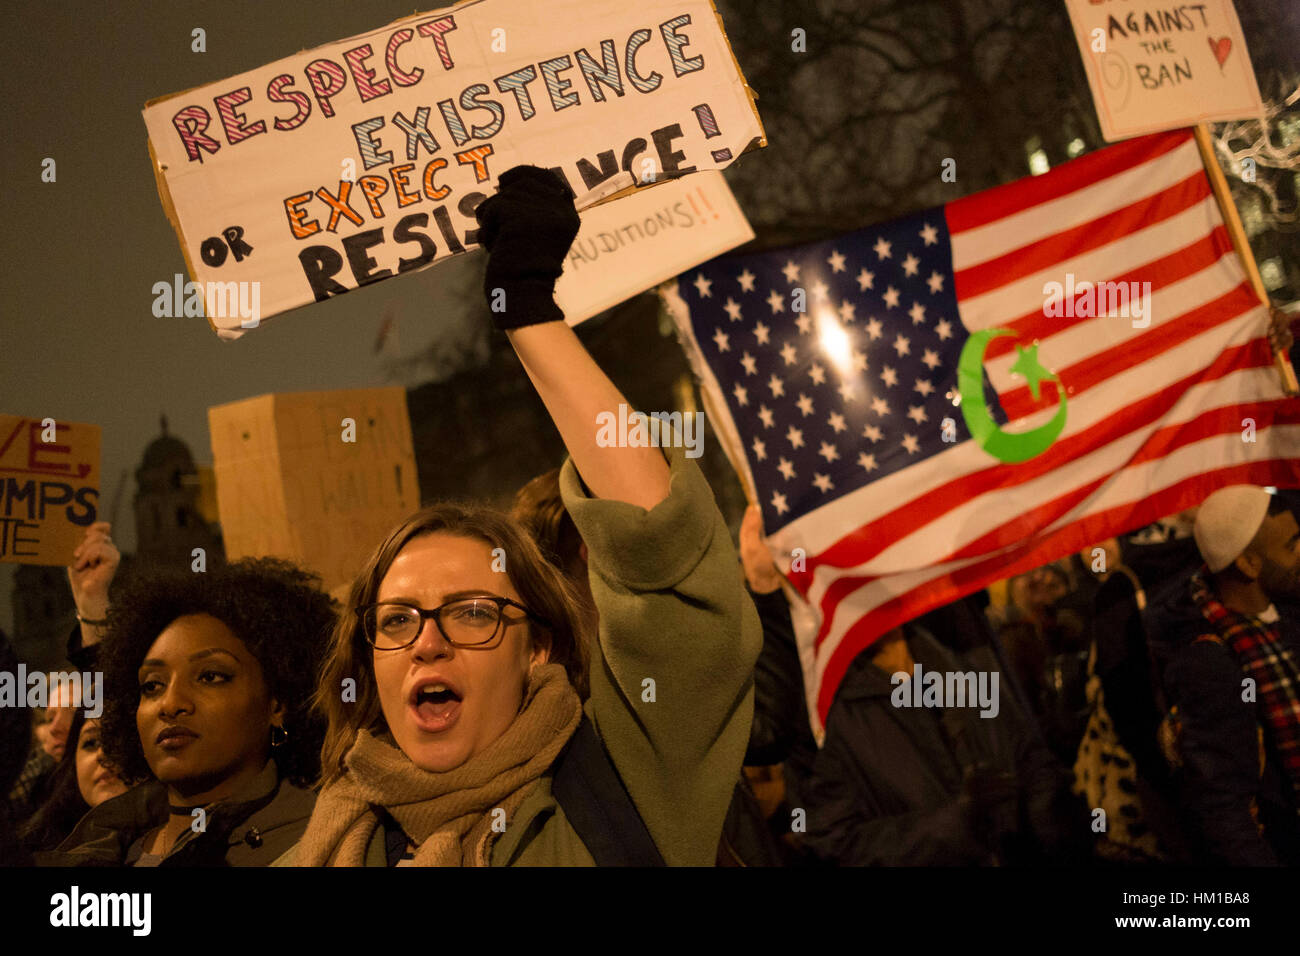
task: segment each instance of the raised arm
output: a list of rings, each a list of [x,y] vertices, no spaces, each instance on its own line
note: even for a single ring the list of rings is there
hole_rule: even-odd
[[[602,411],[617,415],[619,406],[627,401],[586,351],[570,327],[561,321],[519,328],[508,333],[512,345],[551,416],[582,479],[595,497],[627,502],[650,510],[668,495],[669,469],[661,450],[651,446],[603,447],[597,444],[597,420]]]
[[[518,167],[502,174],[500,191],[479,206],[480,240],[490,251],[484,286],[495,324],[505,330],[571,453],[559,479],[564,503],[587,548],[591,590],[599,615],[599,633],[592,646],[591,693],[585,708],[656,846],[670,865],[712,865],[748,739],[752,715],[752,672],[762,639],[757,616],[746,593],[728,531],[703,474],[681,447],[604,447],[597,443],[599,414],[618,413],[623,397],[587,354],[553,302],[553,288],[579,224],[570,194],[551,173],[531,167]]]
[[[523,165],[501,175],[498,193],[481,204],[476,212],[481,227],[478,240],[490,251],[484,289],[496,326],[506,331],[526,371],[549,412],[586,486],[597,497],[627,502],[650,510],[668,495],[669,469],[661,452],[652,447],[602,447],[597,443],[598,417],[602,412],[617,414],[626,400],[586,351],[553,301],[554,285],[580,223],[569,191],[550,171]]]
[[[74,552],[74,561],[68,568],[68,576],[79,620],[81,652],[92,647],[102,639],[104,632],[103,622],[107,613],[109,601],[109,588],[121,560],[121,555],[111,539],[111,525],[107,522],[96,522],[87,529],[83,541]]]

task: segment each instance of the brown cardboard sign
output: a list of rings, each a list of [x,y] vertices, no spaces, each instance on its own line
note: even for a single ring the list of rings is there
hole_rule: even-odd
[[[86,528],[97,520],[100,473],[101,429],[96,425],[0,414],[0,562],[59,566],[71,564],[73,552],[81,542]]]
[[[208,409],[219,509],[227,558],[272,556],[290,559],[320,574],[328,591],[350,583],[369,553],[396,524],[420,506],[416,467],[404,389],[389,388],[270,394]]]
[[[297,53],[236,76],[151,101],[143,112],[158,189],[193,280],[172,294],[159,282],[159,312],[178,315],[176,298],[185,298],[184,315],[203,313],[220,336],[234,339],[266,318],[419,269],[477,248],[476,206],[495,191],[500,174],[521,163],[553,169],[579,196],[625,175],[644,184],[723,167],[767,141],[756,108],[711,0],[648,0],[632,5],[596,0],[560,0],[544,5],[516,0],[467,0],[454,6],[410,16],[373,31]],[[630,184],[605,199],[631,194]]]

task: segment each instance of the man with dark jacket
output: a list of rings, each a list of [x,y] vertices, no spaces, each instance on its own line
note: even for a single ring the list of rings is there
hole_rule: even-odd
[[[1204,501],[1196,517],[1195,538],[1205,564],[1178,593],[1148,611],[1147,625],[1176,731],[1172,754],[1182,763],[1178,790],[1197,853],[1206,862],[1231,865],[1300,865],[1300,601],[1300,526],[1283,501],[1254,486],[1238,485],[1218,490]]]
[[[809,843],[822,858],[845,865],[990,865],[1077,861],[1085,854],[1090,830],[1082,807],[1070,793],[1070,776],[1049,751],[1009,680],[996,680],[1005,674],[990,642],[941,642],[918,621],[893,631],[857,657],[839,687],[827,721],[824,745],[817,757],[809,795]],[[944,694],[936,707],[930,697],[936,672],[951,687],[950,675],[971,675],[994,689],[991,702],[981,692],[979,704]],[[927,693],[911,685],[921,678]]]

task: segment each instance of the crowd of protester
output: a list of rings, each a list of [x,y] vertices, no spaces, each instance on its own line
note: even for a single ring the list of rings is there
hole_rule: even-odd
[[[857,657],[840,683],[822,731],[814,735],[789,603],[797,599],[763,540],[758,509],[746,512],[736,547],[701,472],[680,448],[604,448],[589,423],[624,400],[561,319],[550,293],[578,224],[569,196],[549,174],[524,166],[502,176],[500,192],[480,207],[481,241],[491,250],[484,291],[505,290],[509,309],[497,316],[566,444],[569,461],[521,489],[509,514],[471,503],[434,504],[407,518],[373,549],[343,602],[331,601],[311,574],[283,561],[250,558],[202,571],[141,568],[115,584],[120,555],[104,523],[91,527],[68,572],[79,620],[67,643],[70,666],[104,675],[103,716],[91,717],[77,698],[53,698],[46,712],[0,707],[0,863],[43,866],[796,865],[1297,865],[1300,856],[1300,496],[1242,484],[1216,490],[1194,508],[936,609],[883,635]],[[999,675],[997,707],[895,705],[896,675],[925,670]],[[18,661],[0,634],[0,671],[14,672]]]

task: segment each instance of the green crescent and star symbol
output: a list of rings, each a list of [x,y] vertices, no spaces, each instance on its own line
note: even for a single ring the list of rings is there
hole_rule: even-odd
[[[1057,411],[1051,420],[1039,427],[1026,432],[1012,433],[1003,431],[993,419],[984,398],[983,381],[983,360],[989,342],[996,337],[1017,334],[1008,329],[986,329],[972,334],[962,349],[958,367],[958,388],[962,413],[970,434],[986,452],[1004,462],[1017,463],[1031,459],[1047,450],[1063,430],[1067,414],[1066,392],[1058,377],[1038,361],[1038,343],[1025,347],[1016,345],[1018,355],[1010,371],[1025,378],[1034,401],[1039,401],[1042,381],[1056,382]]]

